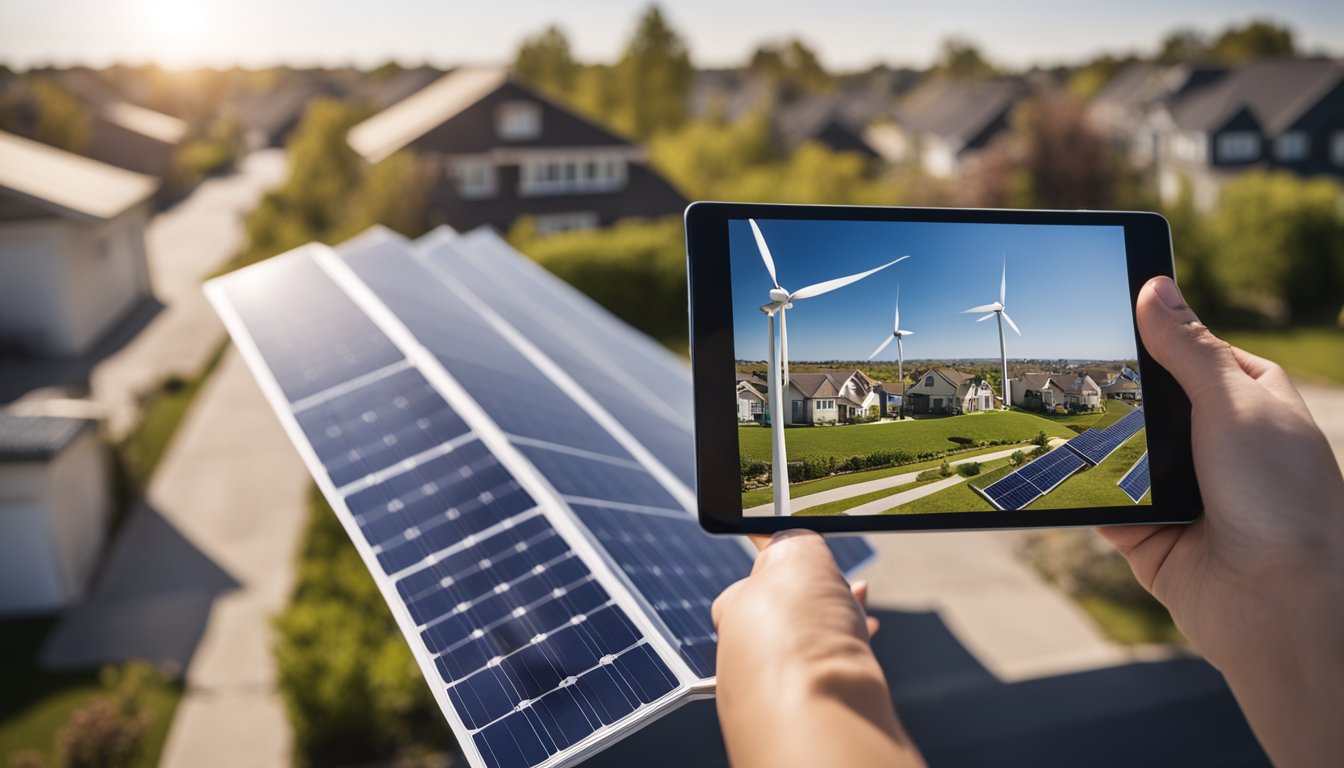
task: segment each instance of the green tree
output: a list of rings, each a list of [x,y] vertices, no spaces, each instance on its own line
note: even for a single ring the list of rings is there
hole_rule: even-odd
[[[1204,35],[1197,30],[1186,28],[1181,28],[1168,33],[1160,42],[1156,58],[1159,63],[1170,65],[1200,61],[1210,58],[1208,42]]]
[[[986,77],[995,74],[996,68],[985,59],[976,45],[968,40],[953,37],[944,41],[938,58],[934,68],[936,72],[944,76],[957,79],[966,79]]]
[[[815,51],[797,38],[792,38],[781,44],[767,44],[759,46],[753,53],[748,66],[749,71],[812,91],[829,90],[834,84]]]
[[[694,75],[687,47],[681,37],[667,22],[658,6],[652,4],[643,15],[615,70],[616,83],[620,93],[620,105],[616,115],[616,126],[638,139],[646,139],[661,131],[675,129],[684,123],[687,117],[687,102]]]
[[[540,33],[523,41],[516,55],[513,67],[514,74],[524,82],[555,98],[568,99],[573,91],[579,67],[573,56],[567,37],[558,26],[551,25]]]
[[[1233,65],[1260,58],[1293,56],[1297,53],[1292,30],[1268,20],[1254,20],[1241,27],[1229,27],[1212,43],[1211,50],[1213,57],[1222,62]]]
[[[649,147],[651,162],[685,194],[698,199],[721,198],[748,169],[778,160],[773,142],[769,107],[763,105],[736,121],[729,123],[713,120],[694,120],[675,131],[663,133],[651,140]]]
[[[31,84],[35,108],[35,121],[32,136],[38,141],[72,152],[81,153],[87,148],[91,134],[91,117],[89,112],[77,98],[55,82],[45,78],[36,80]]]

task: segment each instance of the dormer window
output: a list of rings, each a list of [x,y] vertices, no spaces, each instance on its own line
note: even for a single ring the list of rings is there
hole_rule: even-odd
[[[496,111],[496,131],[502,140],[529,140],[539,138],[541,131],[541,106],[535,102],[513,101],[500,104]]]

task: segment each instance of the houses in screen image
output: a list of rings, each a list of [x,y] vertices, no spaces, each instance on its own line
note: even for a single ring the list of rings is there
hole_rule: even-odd
[[[786,395],[785,425],[811,425],[843,423],[862,418],[883,416],[885,411],[886,395],[879,383],[857,369],[823,371],[812,373],[791,373]]]
[[[1013,406],[1029,410],[1052,411],[1059,407],[1072,411],[1084,411],[1099,408],[1103,395],[1102,386],[1088,373],[1025,373],[1011,379],[1010,392]]]
[[[763,423],[768,409],[768,383],[765,378],[755,373],[746,373],[738,372],[736,385],[737,405],[737,417],[739,422],[752,422]]]
[[[997,406],[998,396],[986,380],[974,374],[964,373],[951,368],[937,367],[928,370],[917,377],[915,383],[907,388],[905,411],[911,414],[956,414],[973,413],[994,410]]]
[[[461,232],[486,224],[505,232],[520,216],[532,217],[539,233],[604,226],[625,217],[655,217],[680,213],[688,202],[664,178],[648,166],[643,148],[555,103],[515,81],[506,68],[457,68],[351,129],[347,143],[371,165],[399,151],[410,150],[432,167],[431,216]]]

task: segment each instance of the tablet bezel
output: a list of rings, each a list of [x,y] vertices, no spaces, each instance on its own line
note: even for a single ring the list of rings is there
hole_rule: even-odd
[[[1132,312],[1140,287],[1156,275],[1174,276],[1170,232],[1166,219],[1153,212],[1124,212],[876,207],[694,202],[685,211],[690,303],[690,337],[695,409],[695,461],[700,525],[713,534],[771,533],[796,527],[824,532],[995,529],[1193,522],[1200,515],[1201,503],[1191,455],[1189,400],[1168,372],[1152,359],[1135,329],[1135,341],[1143,387],[1153,504],[1022,511],[954,512],[907,515],[748,517],[742,516],[734,382],[734,362],[728,220],[818,220],[1123,226]]]

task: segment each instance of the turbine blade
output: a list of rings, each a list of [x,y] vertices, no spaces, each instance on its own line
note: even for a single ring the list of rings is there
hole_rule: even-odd
[[[893,327],[893,332],[899,331],[899,303],[900,287],[898,283],[897,287],[894,318]]]
[[[1006,252],[1004,256],[1002,275],[1001,273],[1001,286],[999,304],[1006,304]]]
[[[749,224],[753,232],[760,253],[765,266],[771,278],[773,284],[775,288],[779,288],[774,261],[762,233],[754,219],[749,219]]]
[[[991,312],[979,318],[978,318],[976,322],[982,322],[991,318],[995,316],[995,312]]]
[[[1004,319],[1020,337],[1022,333],[1016,324],[1009,315],[1005,312],[1002,313]]]
[[[982,305],[963,310],[962,314],[968,314],[986,312],[991,312],[997,309],[996,304],[985,304],[987,305]]]
[[[894,335],[889,335],[873,353],[869,355],[867,359],[871,361],[879,354],[891,343],[893,339],[898,338]]]
[[[904,260],[910,257],[907,255],[870,270],[849,276],[838,278],[807,286],[791,294],[790,300],[799,300],[813,297],[827,293],[855,282]]]
[[[907,336],[912,335],[915,333],[912,331],[905,330],[901,330],[897,332],[902,336]]]

